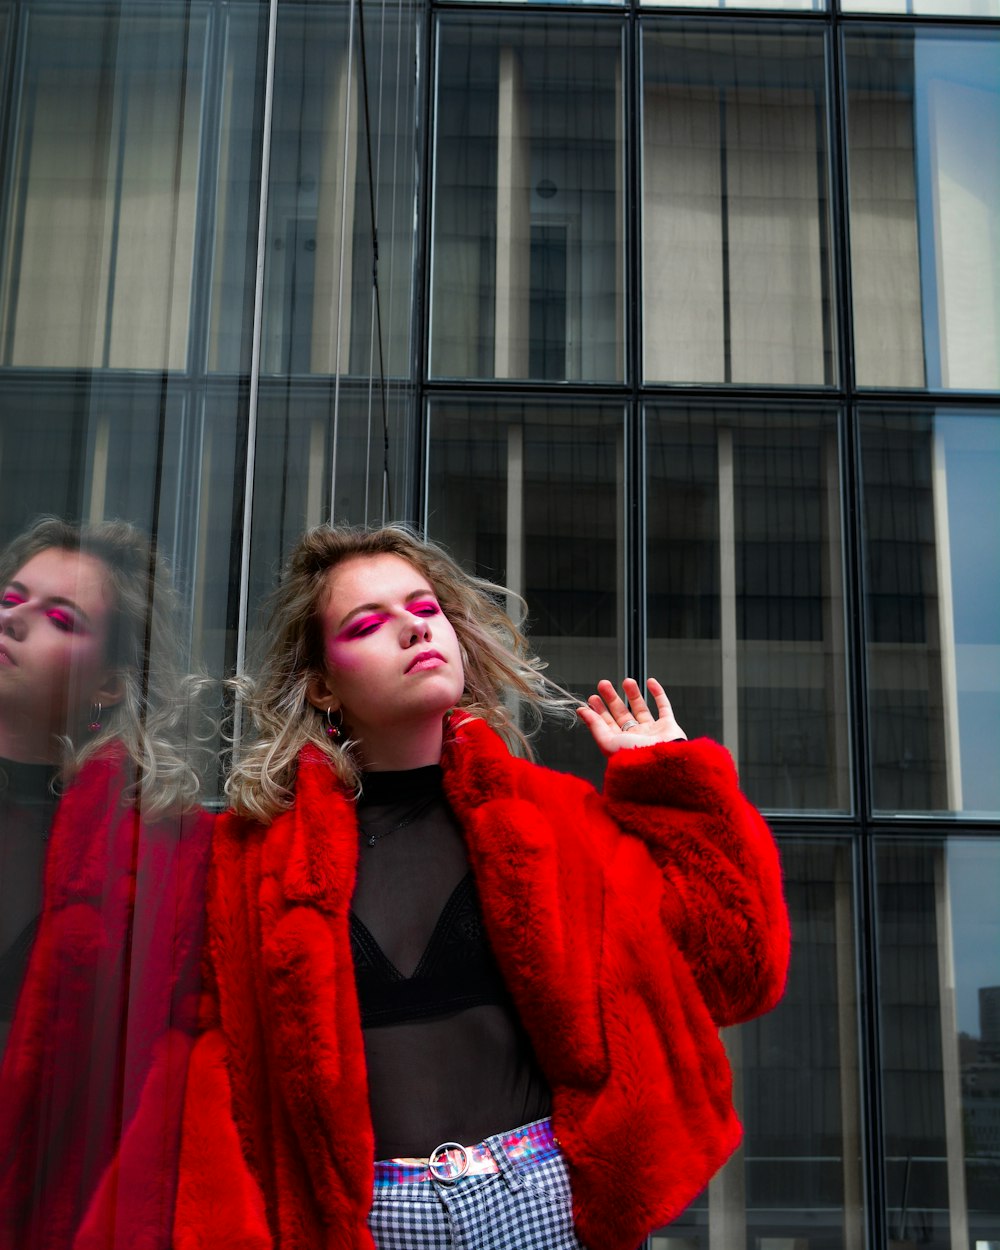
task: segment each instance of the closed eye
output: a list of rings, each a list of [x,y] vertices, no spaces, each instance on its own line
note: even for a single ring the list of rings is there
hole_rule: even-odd
[[[351,623],[347,630],[343,633],[342,637],[351,639],[368,636],[376,631],[385,621],[385,616],[380,615],[360,618]]]
[[[19,595],[14,591],[8,590],[0,600],[0,606],[9,607],[18,606],[26,601],[23,597]]]
[[[72,616],[60,609],[50,609],[46,615],[51,622],[59,629],[65,632],[75,632],[77,628],[77,622]]]
[[[414,603],[410,606],[410,610],[413,614],[430,617],[439,614],[440,610],[440,606],[432,601]]]

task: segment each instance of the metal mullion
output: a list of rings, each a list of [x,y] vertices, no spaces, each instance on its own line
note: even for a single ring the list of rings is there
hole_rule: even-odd
[[[849,674],[853,716],[853,746],[852,795],[858,822],[858,860],[859,876],[858,909],[859,1025],[861,1030],[863,1066],[859,1079],[862,1101],[862,1122],[866,1127],[863,1143],[863,1177],[869,1246],[881,1248],[888,1244],[885,1193],[885,1160],[883,1118],[884,1096],[878,985],[877,887],[874,858],[875,840],[870,821],[870,746],[865,615],[863,526],[860,463],[861,450],[854,403],[848,402],[843,419],[844,510],[847,562],[845,589],[848,600]]]
[[[424,81],[422,93],[417,93],[422,113],[416,130],[423,136],[422,158],[419,165],[417,195],[417,263],[413,289],[417,297],[411,340],[411,354],[416,376],[414,393],[416,437],[414,441],[412,466],[414,486],[411,499],[413,521],[421,532],[426,532],[429,489],[430,396],[428,383],[430,356],[430,303],[432,296],[433,192],[432,177],[436,155],[435,134],[438,70],[437,54],[439,21],[432,5],[423,10]]]
[[[249,574],[253,511],[255,454],[262,331],[265,254],[266,250],[270,152],[276,52],[276,33],[278,0],[269,0],[268,35],[261,155],[257,242],[255,264],[254,306],[247,417],[247,445],[245,466],[238,606],[236,677],[243,677],[246,659],[246,637],[248,622]],[[242,725],[242,705],[238,700],[234,712],[234,740],[239,741]]]
[[[196,231],[194,246],[191,315],[186,356],[188,364],[187,373],[192,380],[204,378],[208,372],[209,338],[211,327],[211,300],[218,177],[220,172],[218,162],[226,47],[233,12],[213,6],[208,9],[201,119],[201,140],[199,146],[199,183],[196,193],[195,225]]]
[[[647,676],[646,479],[646,420],[641,396],[643,349],[641,250],[642,161],[641,156],[642,115],[642,27],[638,16],[639,0],[631,0],[622,28],[623,72],[622,76],[625,168],[624,172],[625,288],[621,295],[625,305],[625,345],[624,360],[627,395],[625,402],[625,551],[623,659],[626,671],[643,684]]]

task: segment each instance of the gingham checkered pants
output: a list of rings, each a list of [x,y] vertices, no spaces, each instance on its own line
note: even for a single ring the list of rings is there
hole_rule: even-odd
[[[499,1146],[500,1135],[485,1140],[498,1164],[499,1173],[469,1176],[450,1182],[430,1178],[376,1188],[368,1222],[378,1250],[586,1250],[574,1233],[570,1185],[565,1161],[561,1155],[546,1159],[511,1160]]]

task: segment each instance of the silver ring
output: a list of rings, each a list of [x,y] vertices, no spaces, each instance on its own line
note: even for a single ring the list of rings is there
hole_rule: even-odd
[[[628,732],[633,728],[638,727],[638,722],[630,718],[623,723],[621,727],[621,732]]]
[[[435,1178],[444,1182],[453,1182],[465,1176],[469,1170],[470,1162],[468,1150],[458,1142],[445,1142],[435,1148],[431,1153],[428,1160],[428,1169]],[[451,1160],[446,1157],[450,1151],[460,1151],[462,1155],[462,1161],[456,1174],[450,1175],[441,1175],[435,1168],[454,1166]]]

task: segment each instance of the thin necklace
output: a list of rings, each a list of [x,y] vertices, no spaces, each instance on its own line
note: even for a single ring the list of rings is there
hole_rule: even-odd
[[[368,846],[373,847],[378,841],[411,824],[427,813],[437,800],[438,794],[433,794],[426,797],[417,804],[401,819],[387,828],[376,832],[364,832],[364,839]]]

